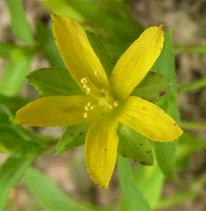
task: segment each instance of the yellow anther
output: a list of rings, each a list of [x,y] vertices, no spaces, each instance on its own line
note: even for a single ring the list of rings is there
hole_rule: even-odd
[[[118,107],[119,106],[119,102],[118,101],[114,101],[113,105],[114,107]]]
[[[87,87],[86,89],[86,93],[89,94],[91,93],[91,89]]]
[[[88,118],[88,113],[86,111],[83,115],[84,118]]]
[[[108,105],[109,109],[113,109],[113,106],[110,104]]]
[[[87,105],[86,106],[90,107],[91,106],[91,102],[87,102]]]
[[[91,109],[87,106],[85,106],[84,109],[85,111],[89,111]]]
[[[82,78],[80,80],[81,85],[82,84],[84,84],[88,82],[86,77]]]
[[[90,109],[93,110],[94,109],[94,105],[91,105]]]

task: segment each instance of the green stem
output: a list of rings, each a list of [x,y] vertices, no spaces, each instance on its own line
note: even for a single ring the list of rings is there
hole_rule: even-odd
[[[175,54],[187,53],[190,54],[206,54],[206,45],[180,45],[176,44],[174,50],[175,50]]]
[[[171,207],[182,203],[186,201],[194,199],[197,195],[198,196],[200,188],[206,183],[206,174],[203,174],[192,182],[189,187],[187,191],[180,193],[175,194],[172,196],[161,200],[157,206],[156,209],[162,209],[171,208]]]
[[[200,89],[204,87],[206,87],[206,78],[202,78],[202,79],[197,80],[190,83],[185,84],[181,84],[178,86],[178,90],[179,92],[180,93],[188,91],[196,90]]]
[[[176,205],[180,204],[184,202],[192,199],[196,196],[197,196],[197,192],[193,191],[189,191],[185,192],[176,194],[173,196],[169,198],[164,199],[160,201],[156,208],[157,210],[162,209],[170,208]]]
[[[180,123],[180,126],[186,129],[204,129],[205,131],[206,127],[206,122],[205,121],[199,122],[185,121],[184,121]]]

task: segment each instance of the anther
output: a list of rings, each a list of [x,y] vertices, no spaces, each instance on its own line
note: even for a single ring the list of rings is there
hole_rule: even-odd
[[[91,102],[87,102],[87,105],[86,106],[90,107],[91,106]]]
[[[86,93],[89,94],[91,93],[91,89],[87,87],[86,89]]]
[[[82,84],[86,84],[84,83],[88,82],[86,77],[82,78],[80,80],[81,85]]]
[[[86,106],[84,107],[85,111],[89,111],[90,110],[88,106]]]
[[[113,109],[113,106],[110,104],[108,105],[109,109]]]
[[[88,113],[86,111],[83,115],[84,118],[88,118]]]
[[[115,106],[113,107],[118,107],[119,106],[119,102],[118,101],[114,101],[113,105]]]

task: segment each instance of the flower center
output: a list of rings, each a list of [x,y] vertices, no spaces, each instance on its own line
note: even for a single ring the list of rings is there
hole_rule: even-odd
[[[101,91],[100,89],[101,96],[95,97],[95,103],[92,103],[92,100],[87,102],[85,106],[84,107],[83,117],[86,118],[88,118],[92,113],[92,115],[103,116],[110,113],[114,110],[119,106],[119,101],[118,101],[109,94],[107,90],[102,89]]]
[[[86,77],[84,77],[80,79],[80,82],[82,86],[83,90],[85,90],[86,94],[90,96],[91,97],[91,101],[88,101],[84,107],[83,117],[85,118],[89,118],[92,114],[92,116],[98,115],[97,116],[101,115],[101,116],[106,114],[107,112],[108,114],[110,113],[119,106],[119,101],[118,101],[113,97],[108,89],[101,88],[94,86],[94,84]],[[97,75],[97,71],[94,71],[94,74]]]
[[[101,111],[102,112],[109,112],[113,110],[119,106],[119,101],[118,101],[107,91],[103,89],[102,89],[100,93],[101,93],[101,97],[98,97],[98,102],[99,108]]]

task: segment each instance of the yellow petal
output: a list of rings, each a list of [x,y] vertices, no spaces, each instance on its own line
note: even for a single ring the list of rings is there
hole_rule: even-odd
[[[118,137],[116,133],[116,131],[118,124],[116,121],[102,120],[101,121],[97,121],[92,124],[87,134],[85,145],[85,158],[87,170],[91,178],[94,182],[95,184],[99,185],[99,186],[107,189],[114,169],[116,160],[118,144]]]
[[[83,28],[76,22],[70,18],[63,16],[52,16],[52,26],[57,46],[64,61],[65,65],[68,69],[74,79],[77,83],[83,90],[87,92],[83,87],[83,83],[84,79],[88,81],[89,85],[100,88],[104,88],[108,87],[108,80],[106,74],[102,65],[99,59],[96,55],[89,42],[85,32]]]
[[[144,31],[137,40],[134,41],[132,45],[128,48],[120,58],[114,68],[111,77],[111,82],[113,90],[118,98],[123,99],[129,96],[133,90],[142,80],[151,68],[160,54],[163,46],[164,39],[163,32],[161,27],[154,26],[156,27],[151,27]]]
[[[89,102],[91,103],[91,98],[87,97],[79,96],[50,96],[48,97],[44,97],[36,100],[26,105],[17,111],[16,116],[14,122],[18,124],[26,124],[32,126],[44,127],[59,126],[64,126],[82,123],[87,122],[91,120],[92,116],[88,114],[85,116],[84,106]]]
[[[120,122],[127,125],[134,130],[144,136],[154,141],[158,141],[163,142],[172,141],[176,139],[181,135],[183,131],[182,130],[173,119],[160,108],[154,104],[148,101],[142,99],[138,97],[131,96],[128,99],[123,102],[119,109],[118,117]]]

